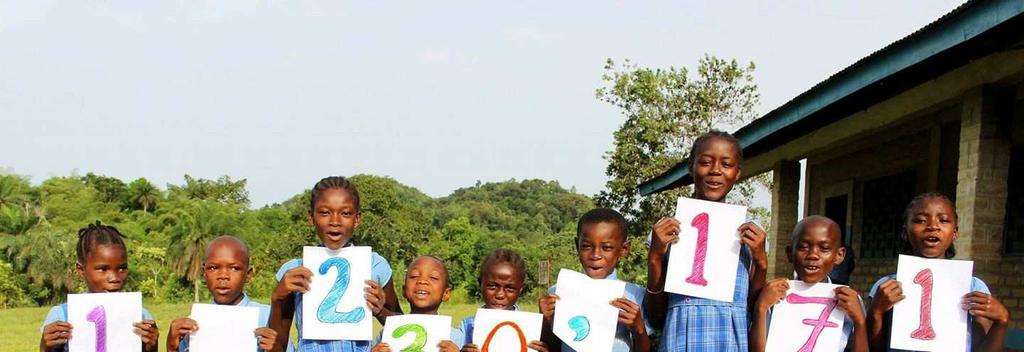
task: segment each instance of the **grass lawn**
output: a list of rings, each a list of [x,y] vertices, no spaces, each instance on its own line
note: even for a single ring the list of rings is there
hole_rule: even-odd
[[[40,308],[21,308],[0,310],[0,351],[38,351],[41,323],[51,307],[42,307]],[[189,314],[191,304],[164,304],[145,306],[154,316],[157,320],[161,335],[160,351],[165,351],[165,340],[168,326],[172,320]],[[474,314],[480,304],[474,303],[465,304],[442,304],[441,314],[453,316],[453,325],[458,325],[464,317]],[[524,311],[537,312],[536,305],[523,305]],[[375,326],[375,334],[378,330],[380,326]],[[296,335],[293,328],[292,337]]]

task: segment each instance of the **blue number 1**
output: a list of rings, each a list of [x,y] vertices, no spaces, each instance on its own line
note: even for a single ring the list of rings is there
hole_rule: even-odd
[[[350,264],[345,258],[333,257],[323,262],[319,268],[320,275],[326,274],[331,267],[336,267],[338,272],[335,282],[333,286],[319,306],[317,312],[317,317],[321,322],[328,323],[355,323],[361,321],[365,315],[365,311],[363,307],[358,307],[350,311],[341,313],[336,311],[336,306],[345,293],[348,287],[350,279]]]

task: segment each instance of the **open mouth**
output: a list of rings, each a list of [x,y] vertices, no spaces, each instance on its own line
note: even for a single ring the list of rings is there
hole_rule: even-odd
[[[819,266],[809,265],[805,265],[803,268],[804,272],[807,273],[814,273],[818,272],[821,268]]]
[[[330,240],[335,241],[341,241],[344,237],[342,233],[340,232],[327,232],[326,235]]]
[[[724,183],[716,181],[709,181],[709,180],[704,182],[704,185],[709,189],[716,189],[721,188],[724,184]]]
[[[415,296],[421,298],[425,298],[429,296],[429,292],[425,290],[418,290],[414,291]]]
[[[940,238],[936,236],[929,236],[924,239],[924,244],[929,247],[934,247],[938,246],[941,242]]]

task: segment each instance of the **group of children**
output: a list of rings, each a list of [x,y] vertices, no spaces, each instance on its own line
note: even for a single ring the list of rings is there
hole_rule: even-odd
[[[620,311],[613,351],[764,351],[772,307],[785,297],[790,277],[767,280],[766,232],[751,221],[736,229],[742,242],[732,303],[664,292],[670,245],[679,240],[680,221],[667,216],[656,223],[651,231],[646,288],[627,282],[624,297],[607,302]],[[216,304],[260,307],[260,328],[254,331],[260,350],[287,351],[392,351],[388,344],[365,341],[313,340],[302,337],[302,293],[309,291],[313,273],[302,265],[302,259],[294,259],[281,266],[269,306],[251,301],[243,290],[252,273],[247,246],[235,237],[225,236],[211,241],[206,253],[203,276]],[[846,313],[842,347],[855,351],[888,350],[893,305],[905,298],[894,274],[879,279],[869,291],[870,304],[864,305],[858,292],[845,285],[834,290],[838,307]],[[584,274],[592,278],[618,280],[616,265],[630,251],[624,217],[612,209],[596,209],[582,215],[577,227],[576,248]],[[316,184],[312,191],[308,218],[324,248],[337,249],[354,245],[353,235],[360,222],[360,198],[355,186],[343,177],[327,177]],[[797,279],[809,284],[828,282],[832,267],[842,262],[846,254],[837,224],[828,218],[811,215],[798,223],[785,250]],[[928,258],[952,258],[954,239],[958,236],[954,203],[942,195],[930,193],[916,197],[906,208],[904,233],[907,254]],[[688,163],[694,180],[694,198],[722,203],[741,175],[742,151],[736,139],[724,132],[711,132],[695,140]],[[122,236],[113,227],[96,224],[79,231],[77,272],[85,279],[89,292],[120,292],[127,274],[127,256]],[[525,261],[514,251],[499,248],[483,259],[478,279],[485,309],[519,310],[518,299],[525,289]],[[979,278],[973,278],[972,291],[961,302],[970,316],[970,345],[979,351],[1000,351],[1010,317],[1006,309]],[[435,314],[450,295],[449,275],[442,260],[431,256],[421,256],[410,262],[402,292],[412,314]],[[371,280],[365,281],[365,300],[373,316],[383,324],[389,316],[402,314],[388,261],[374,251],[371,264]],[[40,351],[64,351],[74,330],[67,322],[66,303],[52,308],[43,324]],[[529,349],[537,351],[572,351],[551,332],[556,300],[554,286],[538,302],[544,323],[540,341],[529,341]],[[474,320],[471,315],[452,330],[451,338],[436,345],[440,351],[478,352],[482,348],[472,343]],[[166,341],[168,350],[187,351],[189,334],[203,328],[187,317],[172,321]],[[160,333],[151,315],[144,308],[142,321],[134,324],[144,351],[156,351]],[[291,346],[289,336],[293,322],[299,333],[297,346]],[[651,335],[656,329],[662,331],[656,345]]]

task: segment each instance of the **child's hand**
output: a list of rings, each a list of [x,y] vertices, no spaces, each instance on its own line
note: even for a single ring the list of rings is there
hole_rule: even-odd
[[[761,264],[765,267],[767,266],[767,259],[765,243],[766,241],[766,232],[758,225],[752,222],[746,222],[737,229],[741,237],[741,241],[750,248],[755,262]]]
[[[852,288],[845,286],[835,288],[835,298],[838,300],[837,305],[846,312],[848,316],[855,325],[856,326],[863,326],[866,324],[866,320],[861,302],[859,298],[859,294]]]
[[[679,238],[680,228],[680,223],[677,219],[670,217],[663,217],[653,226],[653,233],[649,255],[652,257],[663,258],[667,252],[670,244],[677,242]]]
[[[458,346],[453,342],[449,340],[443,340],[437,344],[437,346],[439,350],[439,352],[459,352]]]
[[[619,309],[618,322],[628,327],[632,331],[636,333],[644,332],[646,328],[640,312],[640,306],[628,299],[624,298],[618,298],[611,301],[610,304]]]
[[[291,294],[296,292],[303,293],[308,292],[310,288],[311,280],[313,273],[307,268],[300,266],[286,271],[284,275],[272,293],[272,299],[276,301],[282,301],[286,299],[290,299]]]
[[[364,296],[371,311],[375,317],[378,316],[383,309],[386,301],[386,297],[385,292],[381,286],[376,282],[372,280],[366,280],[365,282],[367,286],[364,290],[365,294]]]
[[[372,348],[371,352],[390,352],[392,351],[387,343],[379,343]]]
[[[262,327],[256,329],[254,333],[257,339],[259,349],[264,351],[268,351],[272,350],[276,341],[277,332],[270,328],[266,327]]]
[[[185,335],[189,335],[198,330],[198,324],[193,320],[189,318],[180,318],[172,321],[168,331],[167,344],[168,351],[176,351],[179,349],[179,345]]]
[[[765,285],[758,297],[756,304],[756,308],[759,312],[766,311],[772,306],[781,301],[785,296],[789,288],[788,280],[784,278],[776,278],[768,281]]]
[[[536,351],[543,352],[548,352],[548,350],[546,346],[543,342],[535,340],[529,343],[528,347]]]
[[[872,314],[876,314],[880,315],[890,310],[897,303],[901,301],[905,298],[900,283],[894,279],[890,279],[880,285],[872,301],[872,305],[871,310]]]
[[[995,324],[1002,326],[1007,326],[1009,319],[1009,315],[1008,311],[1002,303],[994,296],[977,291],[975,291],[964,296],[962,301],[963,307],[972,316],[985,318],[990,320]]]
[[[73,329],[72,325],[64,321],[56,321],[46,325],[43,330],[42,337],[42,346],[47,350],[55,350],[64,345],[69,341]]]
[[[159,330],[155,321],[153,320],[147,320],[139,322],[133,323],[135,333],[141,336],[144,351],[152,351],[154,352],[158,350],[159,334]]]
[[[465,344],[462,348],[461,352],[479,352],[479,351],[478,347],[474,344],[470,343],[469,344]]]
[[[553,293],[550,293],[541,297],[538,304],[540,311],[543,316],[545,321],[550,324],[553,320],[553,317],[555,309],[555,304],[559,298],[559,296]]]

